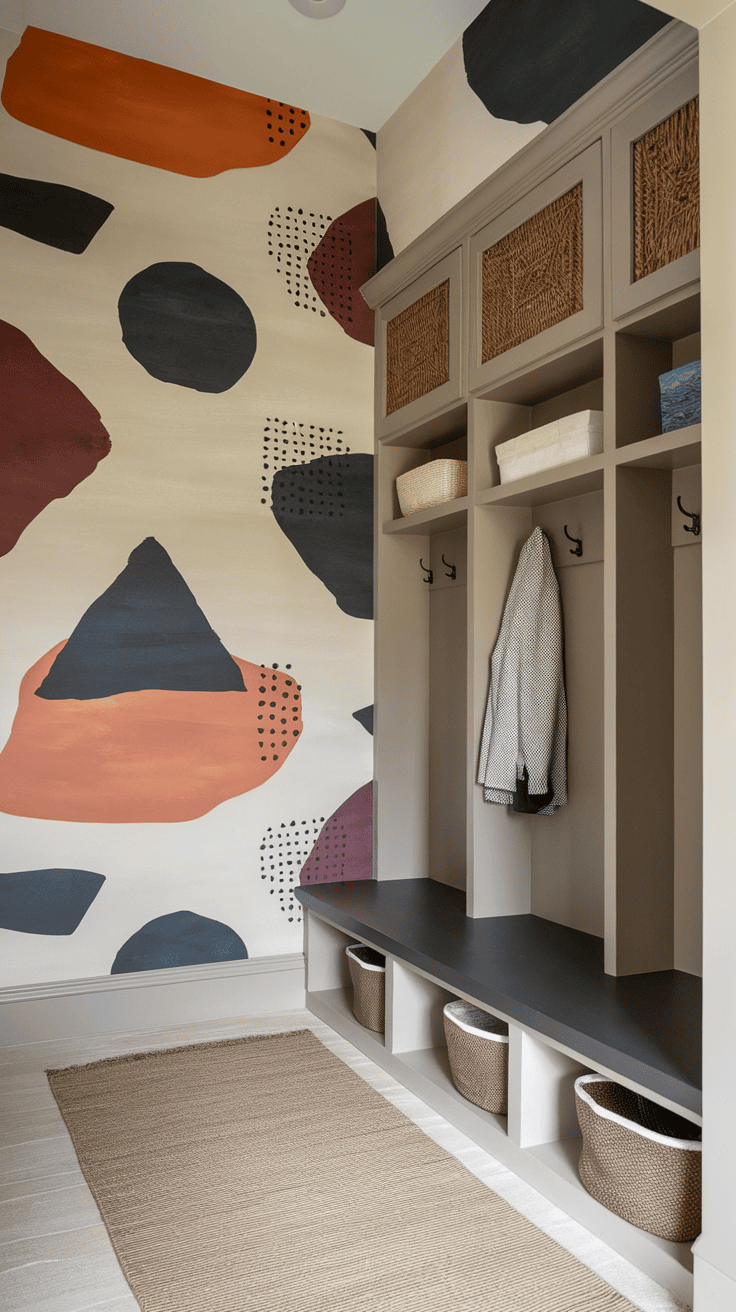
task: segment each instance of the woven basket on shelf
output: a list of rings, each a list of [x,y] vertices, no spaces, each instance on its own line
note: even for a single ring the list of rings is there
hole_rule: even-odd
[[[583,310],[583,225],[582,186],[581,182],[482,253],[482,362],[488,361]]]
[[[467,1002],[458,1000],[446,1004],[442,1012],[450,1066],[453,1082],[460,1093],[471,1102],[487,1111],[502,1114],[507,1114],[508,1062],[508,1027],[506,1023]]]
[[[359,1023],[370,1030],[383,1033],[385,1026],[385,957],[374,949],[361,943],[348,945],[346,952],[353,989],[353,1014]]]
[[[403,516],[467,495],[467,462],[462,460],[438,459],[411,470],[395,479],[400,509]]]
[[[575,1083],[576,1108],[583,1138],[579,1169],[580,1179],[587,1191],[603,1205],[637,1227],[671,1241],[691,1242],[701,1230],[701,1147],[697,1127],[604,1076],[593,1074],[580,1076]]]
[[[700,243],[699,170],[699,107],[697,96],[633,144],[634,206],[634,281],[640,279],[698,248]]]
[[[386,415],[393,413],[449,381],[449,279],[421,297],[386,323]]]

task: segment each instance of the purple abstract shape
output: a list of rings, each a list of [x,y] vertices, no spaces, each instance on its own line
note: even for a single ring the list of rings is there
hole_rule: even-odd
[[[368,782],[350,796],[325,823],[300,875],[300,885],[372,878],[372,819],[373,803],[372,782]]]

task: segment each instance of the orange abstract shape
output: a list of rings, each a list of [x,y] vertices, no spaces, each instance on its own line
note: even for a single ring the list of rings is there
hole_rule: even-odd
[[[124,693],[95,700],[45,700],[34,695],[65,643],[60,642],[30,669],[21,682],[19,705],[8,742],[0,754],[0,811],[25,817],[99,823],[182,822],[200,817],[222,802],[260,786],[278,770],[302,734],[301,695],[292,675],[233,658],[243,675],[246,691],[208,692],[149,690]]]
[[[191,177],[208,177],[229,169],[268,165],[287,155],[311,126],[307,111],[161,65],[34,27],[27,27],[18,47],[8,61],[1,102],[10,115],[31,126],[90,148]]]

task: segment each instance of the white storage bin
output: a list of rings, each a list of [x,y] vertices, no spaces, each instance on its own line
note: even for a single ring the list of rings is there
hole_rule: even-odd
[[[437,459],[409,471],[396,479],[396,487],[402,516],[410,515],[424,509],[467,495],[467,462],[463,460],[447,459]]]
[[[603,411],[586,410],[560,419],[496,446],[496,456],[499,465],[500,481],[504,483],[527,476],[545,469],[602,452],[603,448]]]

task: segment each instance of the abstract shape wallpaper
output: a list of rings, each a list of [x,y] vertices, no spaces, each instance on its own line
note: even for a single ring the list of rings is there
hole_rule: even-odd
[[[493,117],[521,123],[552,122],[671,20],[668,15],[638,0],[610,0],[603,6],[596,0],[565,0],[551,5],[548,0],[492,0],[463,33],[463,56],[468,83]]]
[[[374,340],[374,316],[358,289],[376,272],[378,257],[379,203],[374,197],[354,207],[332,222],[309,257],[307,268],[313,285],[325,307],[348,335],[372,347]]]
[[[276,272],[283,280],[287,294],[291,297],[294,307],[326,317],[311,284],[308,268],[309,260],[321,241],[331,220],[330,216],[310,211],[298,206],[276,206],[270,216],[268,224],[268,255],[275,265]]]
[[[34,694],[48,700],[92,700],[145,689],[164,689],[172,691],[245,692],[242,672],[226,651],[167,552],[152,536],[133,550],[124,569],[105,592],[90,605]]]
[[[373,563],[372,540],[373,503],[373,457],[365,453],[320,457],[307,463],[283,468],[274,477],[272,488],[272,508],[275,519],[306,565],[334,596],[339,608],[347,614],[366,619],[373,618]]]
[[[151,537],[132,552],[127,567],[85,613],[69,639],[56,645],[33,666],[21,683],[19,706],[8,741],[0,754],[0,810],[13,815],[92,823],[169,823],[195,819],[225,800],[259,787],[279,769],[302,735],[301,693],[294,677],[229,656],[164,549]]]
[[[4,641],[0,659],[0,837],[7,876],[0,876],[0,980],[15,985],[300,952],[303,932],[291,891],[325,820],[372,772],[371,738],[352,713],[372,699],[370,591],[373,353],[328,313],[309,279],[308,260],[333,218],[375,201],[376,153],[360,128],[34,28],[22,35],[0,34],[4,151],[0,212],[6,256],[0,272],[6,326],[0,334],[14,402],[0,417],[0,495],[6,532],[0,580]],[[340,460],[316,480],[337,511],[334,525],[321,496],[316,533],[286,535],[271,509],[273,479],[284,472],[307,481],[314,463]],[[269,833],[293,878],[272,884],[259,846]],[[308,817],[297,849],[287,837],[294,816]]]
[[[144,925],[122,945],[113,962],[110,973],[116,974],[168,968],[222,961],[247,959],[248,953],[243,940],[229,926],[189,911],[182,910],[159,917]]]
[[[0,177],[0,225],[32,239],[74,254],[82,254],[112,212],[113,205],[99,197],[75,188],[32,178],[16,177],[2,173]]]
[[[353,712],[353,716],[372,736],[374,729],[374,704],[369,705]]]
[[[93,149],[193,177],[210,177],[226,169],[266,166],[284,158],[299,142],[310,127],[309,115],[301,109],[154,63],[34,27],[27,27],[18,47],[9,60],[1,100],[8,113],[27,125]]]
[[[372,878],[372,799],[373,787],[372,782],[363,786],[344,801],[324,825],[316,842],[300,873],[300,885]]]
[[[44,357],[27,335],[11,324],[0,320],[0,370],[3,380],[3,415],[0,428],[0,556],[10,551],[29,524],[54,499],[67,497],[79,483],[93,473],[99,461],[110,453],[111,440],[98,411],[77,386]]]
[[[0,874],[0,927],[18,933],[59,936],[68,936],[75,932],[105,881],[104,876],[90,870],[58,869],[28,870]]]
[[[256,351],[257,339],[255,322],[247,304],[233,288],[193,263],[161,262],[137,273],[124,287],[117,305],[124,344],[136,360],[155,378],[204,392],[219,393],[230,389],[250,367]]]

